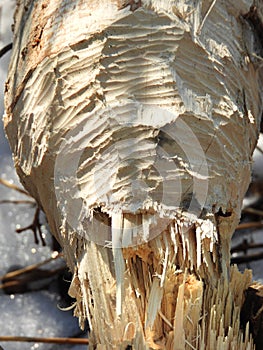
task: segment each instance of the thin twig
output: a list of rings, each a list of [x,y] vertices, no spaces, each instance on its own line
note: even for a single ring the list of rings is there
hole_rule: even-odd
[[[261,149],[262,148],[257,145],[256,148],[261,154],[263,154],[263,150]]]
[[[6,53],[12,49],[13,44],[11,43],[8,44],[0,50],[0,58],[6,54]]]
[[[4,279],[2,278],[9,279],[16,277],[25,273],[33,271],[44,265],[45,265],[52,261],[57,259],[58,258],[63,257],[63,255],[62,253],[58,253],[52,257],[45,260],[39,263],[30,265],[24,268],[18,269],[14,271],[6,273],[4,276],[0,276],[0,280]]]
[[[1,199],[0,204],[29,204],[33,206],[37,205],[36,204],[36,202],[29,200],[2,200]]]
[[[263,253],[254,253],[256,254],[245,255],[233,257],[231,259],[231,264],[238,264],[250,262],[258,260],[262,260],[263,258]]]
[[[89,340],[84,338],[85,339],[79,338],[67,338],[49,337],[51,338],[45,337],[32,337],[14,336],[0,336],[0,341],[5,342],[27,342],[46,343],[66,344],[89,344]]]
[[[34,215],[33,222],[29,225],[25,227],[16,229],[16,232],[19,233],[23,232],[27,230],[31,230],[32,231],[34,235],[35,243],[37,244],[39,243],[38,236],[38,234],[40,238],[43,246],[46,246],[46,244],[43,233],[41,229],[41,225],[39,219],[40,212],[40,208],[38,207],[37,207]]]
[[[0,184],[1,184],[11,189],[13,189],[23,194],[32,198],[32,196],[26,191],[20,187],[17,186],[2,178],[0,178]]]
[[[249,243],[247,239],[244,239],[243,242],[242,242],[236,246],[232,248],[231,249],[231,254],[236,252],[240,252],[240,251],[245,253],[245,255],[247,251],[251,249],[263,248],[263,243],[258,243],[250,242]]]
[[[21,276],[20,276],[16,279],[4,278],[2,284],[0,284],[0,289],[4,289],[8,295],[9,294],[21,293],[21,289],[18,288],[25,288],[30,282],[34,282],[44,280],[53,276],[55,276],[62,272],[64,272],[66,268],[66,266],[65,266],[52,270],[40,269],[35,271],[35,273],[27,273]],[[34,288],[28,290],[39,290],[43,289],[43,285],[39,288],[33,287]]]
[[[37,206],[33,220],[33,222],[29,225],[25,227],[16,229],[16,232],[19,233],[23,232],[27,230],[32,230],[34,235],[35,243],[37,244],[39,243],[38,236],[38,234],[44,247],[46,244],[43,233],[42,234],[41,225],[39,221],[40,209],[38,206]],[[29,193],[20,187],[17,186],[2,178],[0,178],[0,184],[1,184],[11,189],[13,189],[31,198],[33,198]],[[0,202],[0,204],[5,203],[7,203],[7,200],[4,200]],[[30,202],[31,205],[34,202]]]
[[[173,325],[171,323],[161,311],[159,309],[158,313],[160,316],[165,322],[166,323],[167,323],[170,328],[173,329]]]
[[[198,30],[197,31],[198,36],[201,32],[205,22],[213,8],[217,0],[213,0],[206,13],[200,25],[199,26]]]
[[[261,210],[256,209],[248,207],[249,208],[245,208],[241,211],[244,213],[244,212],[246,213],[255,214],[253,215],[263,216],[263,211]]]
[[[246,222],[248,223],[243,223],[238,225],[236,229],[237,230],[247,229],[252,228],[261,228],[263,227],[263,223],[261,222]]]

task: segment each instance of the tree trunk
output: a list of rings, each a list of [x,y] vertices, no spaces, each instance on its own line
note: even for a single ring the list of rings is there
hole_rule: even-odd
[[[250,181],[251,157],[257,140],[263,97],[261,86],[263,7],[261,0],[224,1],[106,0],[102,1],[44,0],[19,0],[15,15],[13,52],[6,87],[6,107],[5,124],[17,171],[24,186],[36,199],[45,212],[52,231],[63,247],[66,259],[74,275],[69,293],[77,299],[76,313],[82,326],[87,317],[91,328],[90,349],[147,349],[253,349],[253,343],[247,327],[243,337],[240,327],[240,313],[245,291],[252,282],[250,271],[240,274],[236,267],[230,267],[230,239],[239,219],[243,197]]]

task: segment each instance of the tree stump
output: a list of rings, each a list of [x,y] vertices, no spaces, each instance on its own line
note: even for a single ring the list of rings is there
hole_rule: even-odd
[[[69,293],[78,300],[75,312],[82,326],[87,318],[91,328],[90,349],[245,349],[253,349],[253,342],[247,325],[243,333],[240,329],[240,310],[244,301],[244,293],[252,282],[251,272],[239,273],[236,267],[230,267],[230,239],[239,219],[243,197],[250,181],[251,157],[257,141],[262,110],[262,38],[263,6],[261,1],[221,1],[103,0],[92,1],[60,0],[19,0],[15,14],[13,51],[6,87],[5,108],[5,127],[13,153],[15,165],[23,185],[34,197],[45,212],[52,232],[61,243],[68,264],[74,274]]]

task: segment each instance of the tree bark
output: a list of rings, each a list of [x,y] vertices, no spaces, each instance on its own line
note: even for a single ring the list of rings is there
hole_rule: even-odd
[[[19,0],[15,15],[13,52],[6,87],[6,105],[5,127],[13,152],[16,169],[24,186],[36,199],[45,212],[52,232],[61,243],[68,265],[75,274],[69,292],[78,300],[75,312],[82,326],[87,318],[91,326],[90,349],[126,349],[129,345],[136,349],[254,349],[247,325],[243,335],[240,329],[240,311],[246,291],[252,281],[251,272],[239,273],[236,267],[230,267],[230,239],[239,219],[243,197],[250,181],[251,156],[256,144],[262,110],[262,50],[263,6],[261,1],[199,1],[109,0],[101,1],[45,0]]]

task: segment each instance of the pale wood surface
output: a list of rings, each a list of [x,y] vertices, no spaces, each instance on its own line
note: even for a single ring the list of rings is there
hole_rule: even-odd
[[[232,233],[238,222],[242,200],[250,179],[251,156],[256,143],[262,108],[262,92],[260,70],[262,49],[257,32],[262,23],[262,3],[256,0],[254,10],[249,9],[254,1],[200,1],[196,6],[194,1],[125,1],[19,0],[15,14],[14,47],[6,88],[6,106],[5,127],[13,151],[16,168],[23,184],[45,211],[52,231],[62,244],[69,265],[75,275],[69,293],[77,299],[76,313],[82,326],[87,317],[92,328],[90,348],[103,349],[124,349],[130,344],[136,349],[254,349],[248,329],[243,340],[239,317],[244,292],[252,282],[250,272],[241,274],[229,265],[229,246]]]

